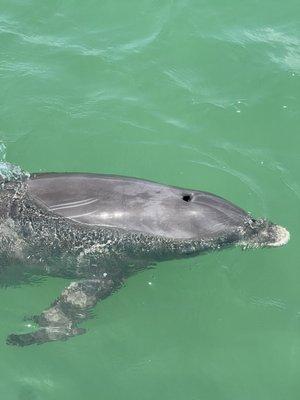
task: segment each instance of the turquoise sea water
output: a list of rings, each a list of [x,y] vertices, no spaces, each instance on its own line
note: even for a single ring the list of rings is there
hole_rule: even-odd
[[[0,139],[6,146],[6,158],[30,171],[83,171],[127,175],[213,192],[230,200],[257,216],[266,217],[290,229],[292,241],[284,248],[248,250],[232,249],[204,255],[194,259],[163,263],[130,279],[124,288],[97,306],[94,318],[83,324],[88,333],[68,341],[21,348],[8,347],[4,340],[9,333],[31,330],[22,319],[24,315],[36,314],[49,305],[69,281],[56,278],[35,280],[29,283],[18,283],[14,277],[0,286],[0,395],[3,400],[97,399],[152,400],[299,400],[300,336],[300,272],[299,268],[300,168],[299,108],[300,78],[300,2],[295,0],[279,1],[162,0],[92,1],[51,0],[47,2],[11,0],[0,0]]]

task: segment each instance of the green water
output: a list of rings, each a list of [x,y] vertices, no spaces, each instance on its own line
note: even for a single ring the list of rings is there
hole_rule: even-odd
[[[4,340],[9,333],[30,330],[22,319],[24,315],[36,314],[49,305],[69,281],[54,278],[0,288],[0,395],[3,400],[119,399],[142,400],[294,400],[300,399],[300,272],[299,267],[300,131],[300,49],[300,0],[275,1],[267,0],[256,1],[186,0],[74,1],[0,0],[0,138],[7,147],[7,159],[30,171],[84,171],[128,175],[217,193],[258,216],[266,217],[290,229],[292,239],[285,248],[242,251],[235,249],[205,255],[194,259],[163,263],[130,279],[125,287],[96,307],[95,317],[83,324],[88,333],[68,341],[21,348],[8,347]]]

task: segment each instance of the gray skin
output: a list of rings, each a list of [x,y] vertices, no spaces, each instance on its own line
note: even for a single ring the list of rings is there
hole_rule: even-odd
[[[231,203],[210,193],[174,187],[134,178],[93,174],[52,173],[48,174],[33,174],[29,179],[13,182],[3,182],[0,191],[0,259],[2,265],[21,264],[43,275],[63,276],[74,280],[53,303],[50,307],[32,318],[38,326],[37,330],[24,334],[10,334],[6,343],[21,346],[68,338],[85,332],[77,324],[89,317],[91,309],[97,303],[121,287],[127,277],[160,261],[196,255],[204,251],[234,245],[254,247],[283,245],[288,241],[289,236],[286,230],[265,220],[255,220],[248,213]]]

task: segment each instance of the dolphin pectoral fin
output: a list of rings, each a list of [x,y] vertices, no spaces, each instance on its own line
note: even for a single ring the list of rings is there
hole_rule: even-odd
[[[73,336],[85,333],[87,331],[82,328],[75,328],[67,329],[60,327],[45,327],[47,328],[42,328],[33,332],[28,333],[24,334],[10,334],[7,338],[6,343],[10,345],[23,346],[34,344],[40,344],[51,341],[60,340],[65,340]]]
[[[80,321],[88,318],[90,314],[90,310],[95,306],[98,301],[108,296],[113,291],[116,286],[115,282],[106,276],[101,278],[84,280],[77,282],[73,282],[67,287],[63,291],[59,297],[54,302],[51,307],[42,312],[40,315],[33,317],[33,321],[41,328],[35,331],[23,334],[10,334],[7,339],[7,344],[11,345],[24,346],[34,344],[40,344],[51,341],[61,340],[65,340],[71,337],[84,333],[85,329],[76,327]]]

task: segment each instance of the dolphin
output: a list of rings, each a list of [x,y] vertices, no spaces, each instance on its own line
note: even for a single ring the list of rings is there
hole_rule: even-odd
[[[193,256],[209,250],[215,250],[230,246],[253,247],[274,247],[286,244],[289,239],[289,232],[281,226],[263,219],[256,219],[241,208],[219,196],[203,191],[170,186],[142,179],[113,175],[86,173],[33,173],[2,180],[0,191],[0,259],[2,265],[21,263],[30,272],[32,268],[41,275],[60,276],[72,279],[72,283],[66,287],[51,305],[40,314],[30,317],[38,325],[36,330],[23,334],[9,334],[7,344],[22,346],[66,339],[86,332],[78,324],[90,316],[90,311],[96,304],[120,288],[129,276],[160,261]]]

